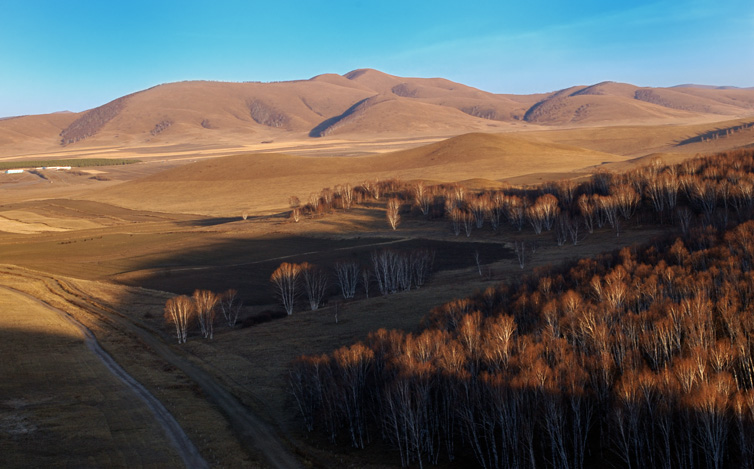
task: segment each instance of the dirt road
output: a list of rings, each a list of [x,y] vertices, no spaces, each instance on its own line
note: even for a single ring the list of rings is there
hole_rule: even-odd
[[[47,283],[50,292],[66,302],[99,316],[103,316],[119,331],[136,337],[155,354],[181,371],[200,387],[206,399],[219,408],[226,418],[239,442],[253,454],[261,456],[268,467],[279,469],[298,468],[302,466],[283,441],[274,428],[256,415],[220,384],[206,371],[194,364],[179,352],[175,351],[154,333],[114,310],[98,303],[72,284],[46,274],[8,266],[2,270],[13,275]],[[129,375],[100,347],[91,331],[69,314],[35,297],[16,289],[11,289],[53,310],[79,327],[87,338],[87,344],[102,358],[106,365],[143,399],[149,402],[157,419],[162,419],[163,425],[183,456],[187,467],[207,467],[206,463],[175,420],[159,401]]]
[[[191,441],[177,422],[160,401],[138,382],[131,377],[100,345],[90,330],[69,314],[42,301],[28,294],[9,287],[0,286],[0,288],[13,294],[21,296],[58,315],[58,317],[72,325],[82,333],[86,346],[97,356],[107,369],[138,397],[151,412],[182,459],[187,467],[194,468],[205,468],[209,467]]]

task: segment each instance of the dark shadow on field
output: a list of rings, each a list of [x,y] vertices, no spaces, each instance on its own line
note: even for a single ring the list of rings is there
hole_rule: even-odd
[[[197,227],[203,227],[216,226],[241,220],[241,217],[217,217],[213,218],[208,218],[198,219],[183,221],[176,222],[176,224],[180,226]]]
[[[80,336],[48,331],[37,331],[9,326],[0,328],[0,343],[9,346],[0,365],[0,446],[0,468],[55,467],[126,467],[134,463],[128,456],[138,454],[138,464],[153,467],[173,467],[181,461],[154,417],[132,391],[115,378],[87,347]]]
[[[217,226],[230,223],[238,222],[277,219],[285,219],[289,216],[287,211],[271,215],[267,215],[247,216],[246,220],[242,216],[234,217],[209,217],[178,221],[174,223],[179,226],[192,227],[206,227]]]
[[[408,239],[380,237],[361,237],[346,239],[336,239],[286,236],[282,237],[268,236],[263,238],[226,240],[180,252],[167,252],[159,258],[151,257],[132,271],[112,276],[112,280],[123,284],[148,288],[179,294],[190,294],[197,289],[208,289],[217,292],[235,288],[246,305],[268,305],[276,302],[269,279],[273,271],[283,262],[296,263],[307,262],[325,268],[331,275],[331,295],[337,295],[333,265],[339,260],[356,260],[362,268],[372,268],[371,254],[384,248],[405,252],[420,249],[429,249],[435,251],[434,272],[455,269],[476,268],[475,252],[479,253],[481,263],[486,264],[513,257],[513,251],[499,243],[421,239]]]

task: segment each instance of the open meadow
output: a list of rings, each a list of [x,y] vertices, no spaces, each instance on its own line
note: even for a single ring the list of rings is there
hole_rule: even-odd
[[[371,444],[357,452],[352,421],[339,421],[337,437],[320,431],[331,423],[318,413],[313,434],[303,424],[302,395],[293,391],[293,365],[300,356],[320,357],[360,342],[375,344],[374,333],[382,328],[417,337],[436,326],[436,312],[452,300],[498,294],[485,313],[493,318],[513,295],[505,285],[520,286],[581,260],[652,242],[661,250],[661,239],[714,225],[721,231],[749,215],[732,184],[715,198],[711,209],[693,195],[692,176],[723,181],[723,174],[674,165],[702,156],[752,147],[754,135],[751,118],[705,119],[672,111],[679,124],[647,124],[628,115],[617,125],[544,125],[504,123],[490,131],[477,122],[461,136],[451,130],[466,114],[448,111],[450,124],[411,137],[409,131],[370,137],[358,132],[372,107],[399,104],[379,101],[332,126],[330,140],[276,136],[267,143],[234,145],[231,130],[204,149],[197,143],[117,147],[112,140],[48,151],[48,141],[19,149],[4,161],[102,157],[140,160],[129,164],[0,175],[0,350],[3,354],[0,396],[0,465],[7,467],[52,466],[247,467],[393,467],[423,460],[450,467],[492,463],[480,448],[460,447],[449,456],[407,436],[385,437],[389,425],[368,421]],[[213,339],[205,338],[192,317],[186,343],[178,344],[175,326],[164,317],[167,300],[205,289],[219,294],[232,289],[241,305],[236,321],[216,312]],[[301,289],[291,315],[284,311],[270,277],[282,263],[317,265],[328,280],[315,309]],[[378,267],[380,256],[413,257],[431,252],[431,274],[402,286],[384,287]],[[663,178],[688,176],[677,205],[653,206],[648,184]],[[157,411],[129,385],[115,377],[91,349],[94,343],[172,417]],[[355,293],[345,299],[336,276],[337,265],[356,265]],[[532,332],[531,350],[538,350],[545,334],[520,321],[521,338]],[[610,445],[606,459],[591,455],[588,464],[620,461],[625,454]],[[531,322],[539,324],[542,298],[550,300],[549,291],[531,303]],[[397,204],[395,229],[388,222],[391,200]],[[619,205],[617,194],[633,194],[633,204]],[[596,445],[598,422],[584,439]],[[538,436],[528,443],[537,450],[545,447]],[[421,187],[431,194],[424,205],[418,194]],[[553,215],[537,215],[548,206],[549,194]],[[357,128],[339,138],[337,129]],[[347,92],[361,97],[362,87]],[[700,450],[688,457],[703,460]],[[578,449],[563,447],[569,457]],[[449,327],[444,340],[457,332]]]

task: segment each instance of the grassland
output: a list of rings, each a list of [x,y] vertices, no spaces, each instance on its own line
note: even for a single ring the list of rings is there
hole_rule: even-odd
[[[202,386],[150,346],[135,353],[143,340],[108,317],[116,315],[165,344],[173,344],[172,330],[162,322],[162,306],[171,293],[189,293],[195,288],[238,288],[246,304],[240,321],[251,323],[261,312],[278,309],[268,283],[269,273],[283,260],[313,262],[326,267],[338,259],[355,257],[366,264],[370,252],[383,246],[402,247],[431,246],[437,251],[437,271],[429,283],[420,289],[385,297],[364,298],[363,292],[353,301],[341,301],[333,289],[329,303],[314,313],[297,306],[295,315],[234,330],[219,325],[214,341],[203,341],[193,333],[185,347],[169,346],[171,353],[203,370],[244,405],[277,429],[293,450],[323,468],[353,458],[349,454],[319,449],[320,442],[308,440],[301,434],[287,390],[287,367],[292,359],[304,353],[324,353],[365,338],[368,333],[379,328],[416,330],[431,307],[522,274],[509,243],[523,236],[512,229],[476,232],[472,238],[456,238],[445,223],[429,223],[407,216],[397,233],[387,229],[382,208],[374,206],[294,223],[275,217],[223,220],[162,214],[158,220],[124,223],[123,219],[143,217],[144,212],[126,212],[114,206],[87,204],[87,213],[94,219],[119,214],[111,227],[34,235],[4,235],[0,241],[0,251],[7,262],[34,269],[30,271],[15,268],[0,275],[0,282],[14,285],[70,311],[89,324],[106,347],[136,377],[166,403],[208,460],[222,464],[261,461],[258,451],[224,432],[235,432],[227,417],[210,416],[213,406]],[[525,270],[648,239],[659,232],[634,227],[618,239],[609,231],[597,233],[578,246],[557,247],[546,237]],[[480,252],[485,274],[479,277],[473,256],[475,250]],[[223,427],[210,430],[205,423],[212,419]],[[370,466],[361,456],[351,462],[360,466]],[[12,344],[22,338],[12,332]],[[18,383],[20,388],[39,385]],[[378,457],[374,463],[378,467],[384,460]],[[13,450],[24,454],[23,446]]]
[[[11,169],[20,169],[46,167],[67,166],[79,168],[124,165],[137,163],[141,160],[133,159],[88,158],[80,159],[62,159],[40,160],[21,160],[10,162],[0,162],[0,171]]]
[[[265,440],[248,429],[263,428],[280,446],[276,451],[315,467],[386,467],[397,459],[376,449],[358,456],[301,433],[286,386],[289,361],[302,354],[325,353],[360,340],[377,328],[417,331],[425,314],[442,303],[529,273],[534,269],[648,240],[672,228],[631,222],[619,238],[607,227],[588,236],[578,245],[556,246],[551,234],[535,235],[510,228],[475,230],[469,238],[454,235],[447,221],[427,221],[415,211],[405,213],[397,231],[388,229],[383,200],[293,222],[288,219],[287,197],[297,194],[303,201],[326,186],[395,177],[432,183],[462,181],[468,188],[481,189],[585,176],[597,167],[627,169],[647,162],[658,153],[672,161],[688,158],[700,150],[751,144],[745,131],[711,142],[677,143],[716,126],[696,126],[577,129],[498,136],[475,134],[441,144],[409,148],[428,141],[408,139],[367,143],[349,157],[322,157],[323,152],[347,153],[351,141],[305,144],[281,141],[278,148],[294,148],[297,155],[247,153],[247,149],[212,149],[201,155],[181,148],[147,154],[143,164],[99,168],[108,181],[91,180],[88,174],[54,174],[51,183],[29,175],[0,180],[0,258],[6,266],[0,270],[0,284],[26,293],[70,314],[89,328],[110,354],[168,408],[211,466],[273,466],[261,447]],[[116,398],[110,410],[100,386],[106,387],[106,373],[96,368],[77,334],[42,318],[50,312],[11,293],[2,293],[1,350],[19,363],[3,361],[3,373],[17,378],[0,386],[0,444],[8,465],[130,465],[129,451],[151,451],[160,465],[173,465],[177,456],[168,450],[147,416],[138,428],[122,409],[126,404]],[[368,266],[370,252],[387,246],[408,250],[420,246],[436,249],[435,275],[423,288],[386,296],[358,294],[354,300],[342,301],[333,286],[326,304],[314,313],[299,305],[293,315],[271,320],[268,312],[279,310],[267,279],[279,262],[311,262],[328,268],[338,259],[355,259]],[[240,328],[219,325],[214,340],[202,340],[194,330],[185,346],[178,346],[161,316],[167,298],[199,288],[239,290],[244,303]],[[523,240],[540,244],[522,271],[513,253],[513,242]],[[95,437],[77,443],[80,450],[64,460],[67,442],[60,436],[78,432]],[[61,382],[61,403],[42,399],[51,394],[51,387],[37,376],[44,373]],[[44,351],[71,350],[59,363]],[[41,418],[77,414],[82,405],[86,423],[74,418]],[[473,253],[479,251],[483,274],[478,273]],[[39,445],[47,445],[49,453],[30,454]],[[60,378],[61,368],[82,369]],[[380,153],[400,147],[400,153]]]

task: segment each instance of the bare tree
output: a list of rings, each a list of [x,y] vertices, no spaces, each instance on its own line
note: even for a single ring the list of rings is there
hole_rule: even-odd
[[[298,286],[301,268],[298,264],[286,263],[282,263],[271,275],[270,280],[273,284],[277,295],[282,303],[284,308],[288,315],[292,314],[296,299],[300,293]]]
[[[611,190],[611,195],[621,214],[625,220],[629,220],[633,215],[641,199],[640,195],[636,192],[632,186],[628,184],[621,184],[613,187]]]
[[[427,216],[433,201],[434,197],[432,193],[425,185],[422,181],[418,181],[415,185],[413,189],[415,204],[420,210],[423,215]]]
[[[361,270],[361,283],[365,293],[366,298],[369,298],[369,294],[371,279],[371,274],[368,268],[365,268]]]
[[[433,267],[435,256],[435,251],[430,249],[418,249],[410,252],[410,263],[412,267],[413,281],[417,288],[420,288],[429,278]]]
[[[216,308],[219,298],[214,292],[207,290],[195,290],[192,297],[195,303],[196,315],[198,321],[204,338],[212,339],[213,337],[214,325],[216,313]]]
[[[359,264],[353,260],[349,260],[336,262],[334,266],[337,282],[344,299],[354,298],[358,281],[359,273]]]
[[[305,289],[309,302],[311,311],[314,311],[318,309],[326,293],[328,286],[328,275],[324,270],[313,264],[305,262],[299,265]]]
[[[488,208],[488,217],[490,220],[493,230],[497,231],[502,217],[503,217],[505,211],[504,206],[504,196],[503,192],[499,191],[495,191],[490,197],[490,202]]]
[[[523,241],[515,241],[514,244],[515,253],[516,253],[520,268],[524,269],[527,256],[526,251],[526,243]]]
[[[399,200],[396,198],[390,198],[387,203],[387,209],[386,216],[389,224],[393,230],[396,230],[398,225],[400,221],[400,209],[401,205]]]
[[[289,199],[289,205],[291,209],[291,213],[290,216],[293,221],[297,223],[300,219],[301,211],[301,203],[300,199],[296,196],[291,196]]]
[[[512,196],[506,196],[503,202],[505,209],[506,216],[511,224],[519,231],[521,231],[526,220],[526,216],[528,203],[526,198],[521,198],[512,194]]]
[[[588,232],[593,233],[596,212],[599,210],[593,198],[585,194],[582,194],[577,201],[578,206]]]
[[[186,343],[189,323],[195,314],[194,302],[188,296],[182,295],[176,297],[170,298],[166,303],[164,310],[164,315],[167,322],[174,324],[176,331],[176,336],[179,344]]]
[[[342,187],[341,198],[343,205],[344,210],[350,210],[353,204],[354,196],[354,191],[352,186],[348,183]]]
[[[611,196],[598,196],[597,200],[599,207],[601,213],[615,230],[616,236],[620,235],[619,205],[615,197]]]
[[[462,219],[463,226],[467,237],[470,237],[472,231],[475,223],[475,218],[472,212],[463,212]]]
[[[237,322],[239,314],[243,305],[237,298],[237,290],[233,289],[229,289],[221,295],[219,304],[224,317],[229,327],[234,328]]]
[[[480,195],[468,195],[466,198],[466,205],[468,209],[473,216],[474,223],[478,229],[482,228],[484,223],[485,215],[488,211],[491,204],[488,194],[484,194]]]
[[[451,220],[453,232],[455,236],[459,236],[464,216],[464,212],[457,207],[451,205],[453,205],[450,201],[446,201],[446,210]],[[448,206],[453,206],[449,209]]]

